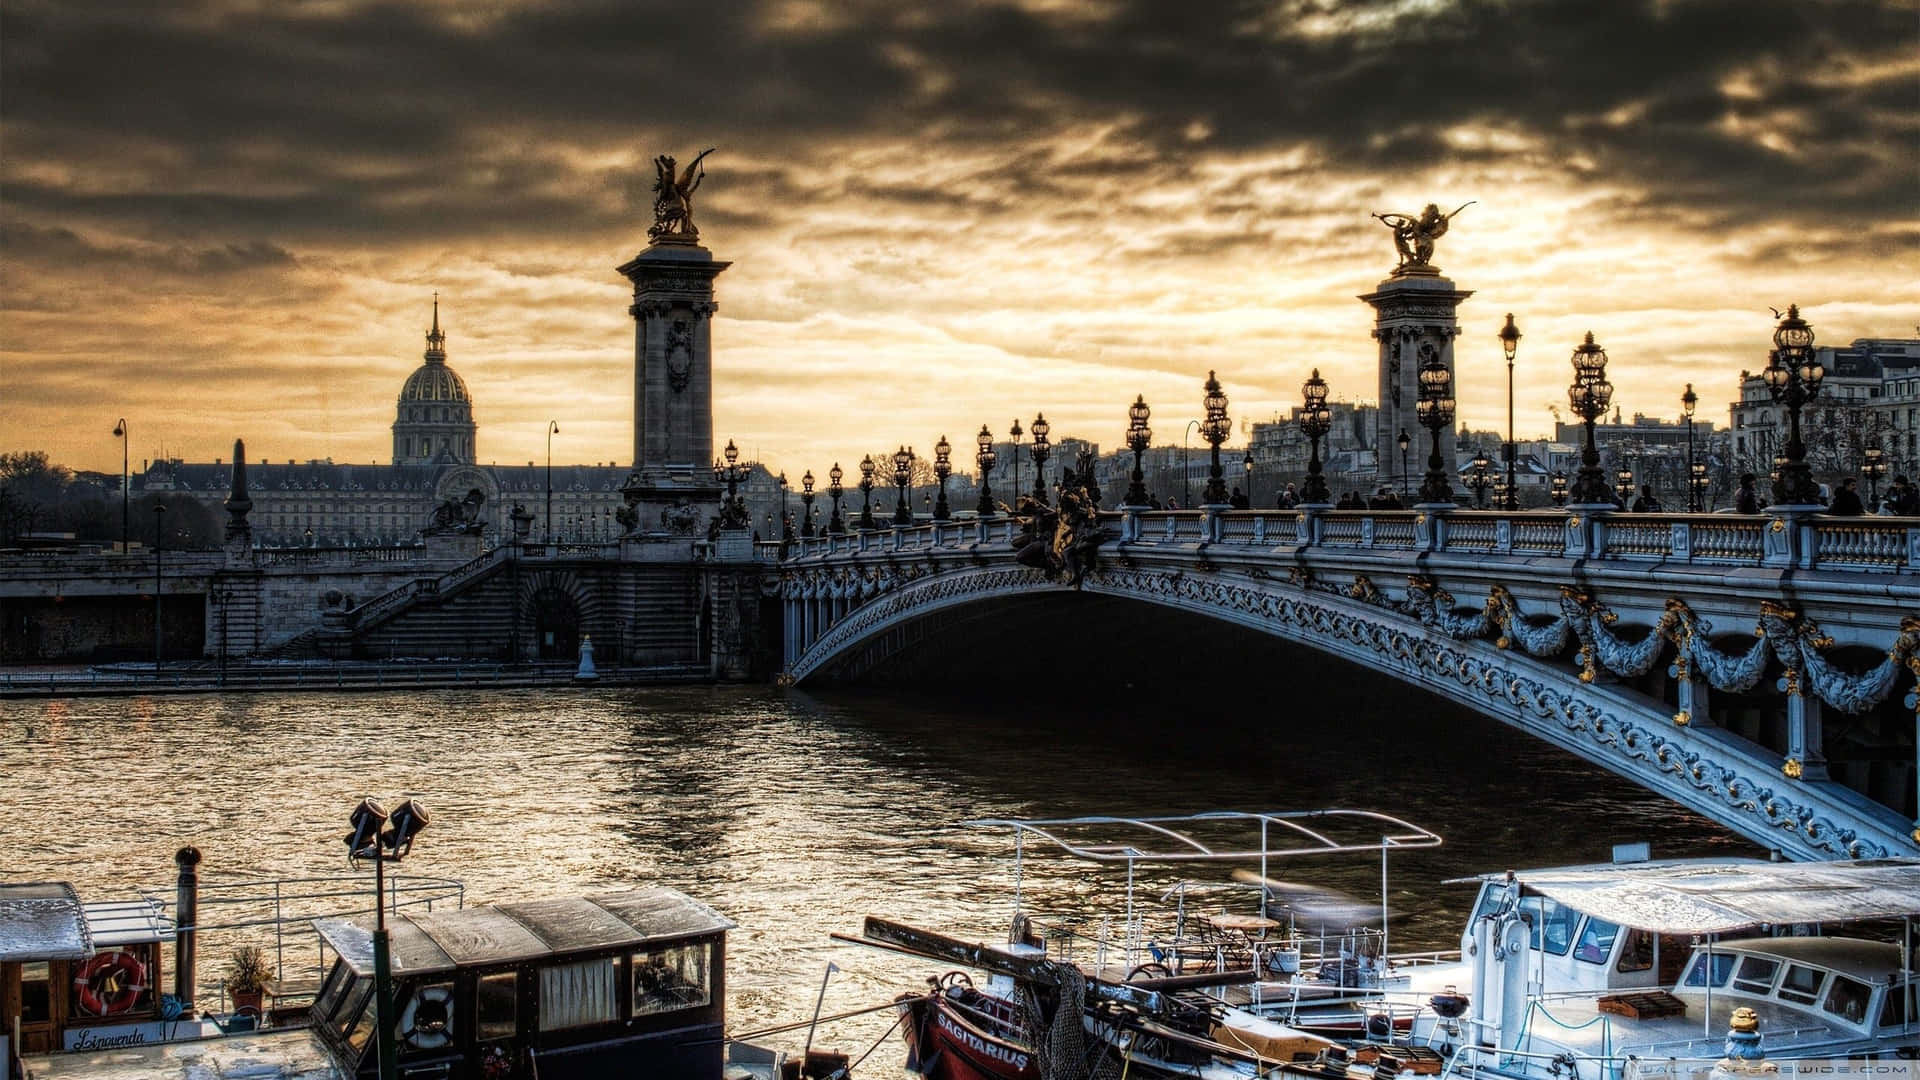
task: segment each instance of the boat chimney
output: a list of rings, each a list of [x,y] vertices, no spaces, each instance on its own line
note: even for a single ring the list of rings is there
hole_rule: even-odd
[[[176,887],[175,996],[180,1003],[183,1017],[191,1017],[194,1011],[195,961],[198,881],[197,868],[203,855],[190,844],[176,851],[175,860],[179,870]]]

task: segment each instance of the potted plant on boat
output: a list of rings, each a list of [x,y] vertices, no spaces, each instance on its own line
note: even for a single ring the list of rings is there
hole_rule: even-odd
[[[225,974],[225,986],[237,1013],[250,1011],[256,1018],[261,1014],[265,985],[276,976],[262,949],[254,945],[241,945],[231,955]]]

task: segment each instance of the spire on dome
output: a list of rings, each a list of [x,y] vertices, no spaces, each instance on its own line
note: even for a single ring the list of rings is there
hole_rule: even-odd
[[[433,318],[432,327],[426,336],[427,349],[424,355],[425,360],[445,362],[445,351],[444,347],[445,335],[441,330],[438,320],[437,290],[433,300]]]

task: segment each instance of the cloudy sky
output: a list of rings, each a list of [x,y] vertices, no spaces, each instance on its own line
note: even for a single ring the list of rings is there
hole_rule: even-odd
[[[550,417],[557,460],[630,462],[632,332],[619,265],[646,244],[653,155],[717,146],[695,206],[704,242],[734,266],[719,279],[716,431],[790,472],[904,441],[922,446],[1046,411],[1057,432],[1117,445],[1128,401],[1144,392],[1160,434],[1177,440],[1217,368],[1238,422],[1284,411],[1314,365],[1347,400],[1375,394],[1371,310],[1357,300],[1394,266],[1390,235],[1369,213],[1478,201],[1458,218],[1433,260],[1465,290],[1459,398],[1469,424],[1504,427],[1506,374],[1495,334],[1508,310],[1522,327],[1516,396],[1521,434],[1548,429],[1582,331],[1607,346],[1622,408],[1670,417],[1689,379],[1721,423],[1740,368],[1763,364],[1773,305],[1800,302],[1824,342],[1914,335],[1920,303],[1920,20],[1906,0],[1268,0],[814,0],[379,2],[352,0],[6,0],[0,18],[0,450],[42,448],[74,468],[118,469],[117,417],[129,419],[133,456],[212,460],[244,435],[252,457],[386,461],[398,387],[417,363],[436,290],[451,360],[476,395],[481,461],[542,459]]]

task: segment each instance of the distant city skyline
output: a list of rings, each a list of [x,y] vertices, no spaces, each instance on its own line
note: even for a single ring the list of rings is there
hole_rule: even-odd
[[[1272,6],[1023,0],[946,7],[786,0],[686,9],[594,4],[264,7],[219,0],[146,11],[18,0],[0,14],[0,251],[0,450],[43,449],[68,467],[117,473],[125,416],[132,460],[224,458],[238,436],[258,458],[390,461],[395,393],[421,356],[436,291],[450,364],[473,389],[479,462],[544,462],[550,419],[555,463],[632,462],[632,325],[618,265],[646,246],[653,155],[717,147],[694,205],[703,242],[725,261],[714,330],[716,439],[791,475],[854,463],[874,446],[955,444],[1045,411],[1056,432],[1117,448],[1135,393],[1149,400],[1159,443],[1177,443],[1212,368],[1226,387],[1235,428],[1286,413],[1317,366],[1339,400],[1372,401],[1377,381],[1367,293],[1394,267],[1392,237],[1368,214],[1474,201],[1439,243],[1433,262],[1466,291],[1457,347],[1461,422],[1504,431],[1507,375],[1496,334],[1510,310],[1522,330],[1513,395],[1519,436],[1546,434],[1565,403],[1569,353],[1589,329],[1607,350],[1622,412],[1673,418],[1687,381],[1720,427],[1742,371],[1764,365],[1775,308],[1798,302],[1825,346],[1916,333],[1920,232],[1912,175],[1920,30],[1903,4],[1673,3],[1588,6],[1460,0]]]

